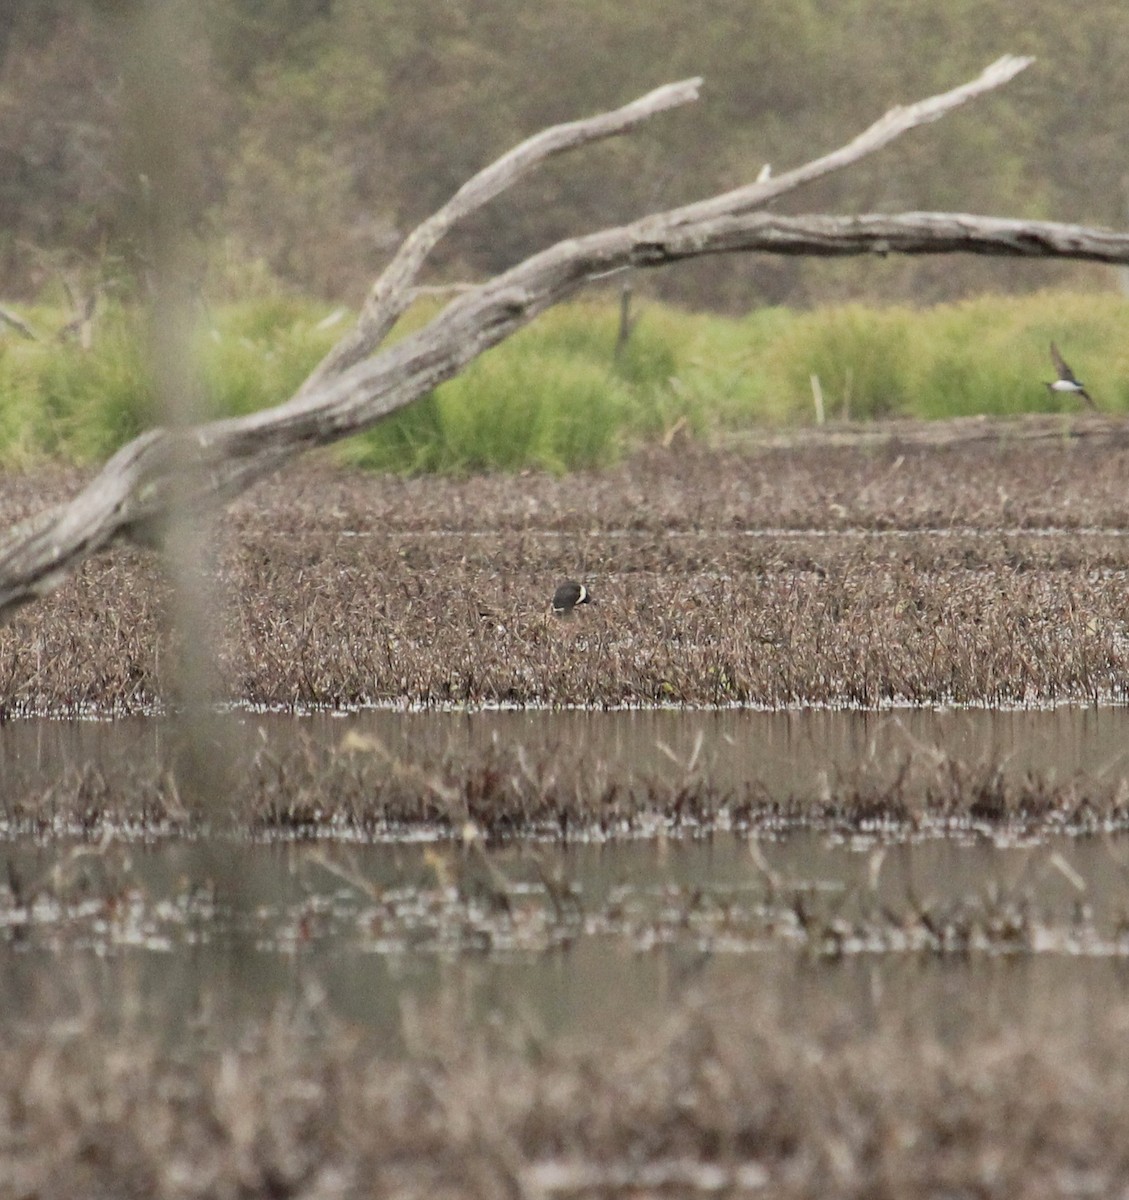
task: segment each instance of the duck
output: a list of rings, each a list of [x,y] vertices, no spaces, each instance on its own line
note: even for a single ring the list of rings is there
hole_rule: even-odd
[[[559,616],[569,616],[576,607],[580,605],[594,603],[591,594],[585,585],[574,580],[566,580],[557,587],[553,595],[551,604],[553,613]]]

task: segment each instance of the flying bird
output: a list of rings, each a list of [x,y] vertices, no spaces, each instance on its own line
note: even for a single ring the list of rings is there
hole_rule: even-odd
[[[1075,376],[1072,370],[1062,357],[1055,343],[1051,341],[1050,348],[1050,353],[1058,378],[1054,381],[1045,384],[1051,392],[1067,393],[1081,397],[1091,409],[1097,410],[1096,404],[1083,385]]]
[[[559,616],[567,616],[579,605],[593,603],[592,598],[587,588],[582,584],[572,580],[563,582],[556,588],[552,600],[552,612]]]

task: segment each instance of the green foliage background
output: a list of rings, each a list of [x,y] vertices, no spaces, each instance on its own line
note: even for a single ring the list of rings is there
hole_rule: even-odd
[[[805,311],[766,307],[741,318],[690,313],[653,301],[642,302],[627,348],[617,357],[618,306],[613,297],[561,306],[474,362],[463,374],[335,451],[349,462],[402,473],[535,469],[561,471],[605,465],[633,447],[681,432],[700,439],[723,439],[755,425],[814,422],[812,376],[819,378],[827,419],[942,416],[1078,410],[1078,401],[1049,392],[1042,382],[1053,377],[1047,347],[1055,339],[1105,411],[1129,411],[1129,301],[1113,294],[1046,292],[1020,297],[984,297],[926,308],[850,304]],[[118,305],[105,314],[92,350],[73,344],[0,337],[0,465],[31,464],[46,457],[97,462],[152,421],[152,393],[143,350],[144,332],[135,308]],[[276,297],[223,305],[202,315],[196,335],[209,410],[213,415],[241,414],[285,400],[344,329],[343,315],[313,301]],[[27,314],[44,329],[64,315],[39,308]],[[409,328],[435,313],[433,303],[407,316]]]

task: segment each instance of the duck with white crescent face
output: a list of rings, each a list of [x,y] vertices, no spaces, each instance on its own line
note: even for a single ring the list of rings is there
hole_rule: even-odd
[[[572,580],[568,580],[557,586],[552,599],[552,612],[560,617],[570,615],[577,606],[592,603],[592,597],[585,585]]]
[[[1077,379],[1069,366],[1062,357],[1056,345],[1053,341],[1050,345],[1051,358],[1055,367],[1058,378],[1045,384],[1051,392],[1068,393],[1082,398],[1090,408],[1096,410],[1097,406],[1083,384]]]

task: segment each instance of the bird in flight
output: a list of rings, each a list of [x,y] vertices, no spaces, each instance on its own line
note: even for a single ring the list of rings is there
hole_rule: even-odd
[[[1055,343],[1051,341],[1050,348],[1050,353],[1058,378],[1045,384],[1051,392],[1068,393],[1078,396],[1085,400],[1090,408],[1096,410],[1097,406],[1083,384],[1077,379],[1069,366],[1062,357]]]

